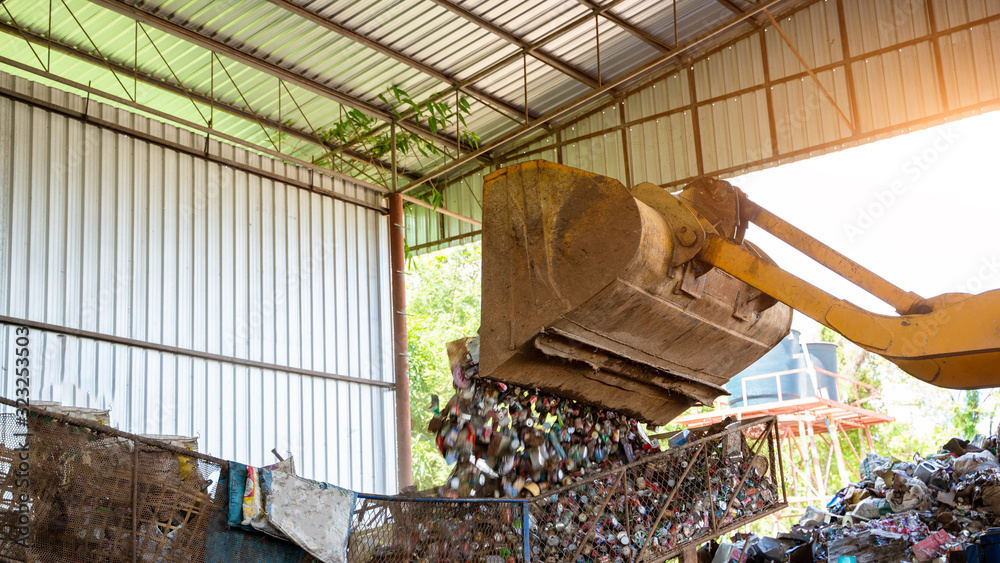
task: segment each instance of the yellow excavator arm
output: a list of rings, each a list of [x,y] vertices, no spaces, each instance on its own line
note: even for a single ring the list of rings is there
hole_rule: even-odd
[[[792,307],[867,349],[885,357],[915,377],[945,388],[978,388],[1000,384],[1000,290],[977,295],[949,294],[929,299],[902,290],[758,206],[728,182],[712,179],[697,180],[675,195],[647,182],[629,190],[613,179],[545,161],[532,161],[504,168],[488,176],[484,185],[482,322],[480,330],[480,373],[483,377],[546,391],[612,409],[654,424],[664,424],[694,404],[707,404],[726,391],[723,385],[778,343],[789,331]],[[896,308],[898,316],[877,315],[837,298],[783,270],[744,237],[750,221]]]
[[[901,314],[893,316],[872,313],[844,300],[839,299],[778,267],[746,252],[741,247],[718,235],[711,235],[699,254],[699,258],[772,296],[840,334],[865,349],[883,356],[914,377],[941,387],[964,389],[1000,386],[1000,289],[977,295],[951,293],[927,299],[900,289],[753,203],[737,190],[747,219],[894,307]]]

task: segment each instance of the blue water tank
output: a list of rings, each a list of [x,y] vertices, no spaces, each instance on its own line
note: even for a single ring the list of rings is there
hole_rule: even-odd
[[[826,342],[816,342],[805,345],[808,350],[813,364],[817,369],[817,384],[820,390],[820,395],[826,398],[836,401],[838,400],[837,379],[829,374],[824,373],[824,371],[834,374],[838,374],[838,365],[837,344]]]
[[[781,400],[785,401],[816,396],[799,332],[793,330],[774,348],[745,370],[734,377],[725,385],[730,394],[730,405],[735,408],[778,401],[777,378],[781,381]],[[836,345],[829,343],[812,343],[805,346],[812,364],[832,373],[837,373],[837,354]],[[837,379],[817,370],[817,385],[821,391],[819,395],[838,401]],[[746,384],[746,403],[743,399],[743,379],[747,379]],[[753,377],[788,372],[779,376],[755,378]]]

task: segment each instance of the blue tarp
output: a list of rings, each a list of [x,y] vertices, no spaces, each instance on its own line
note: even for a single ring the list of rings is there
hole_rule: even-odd
[[[218,511],[209,526],[206,542],[206,563],[229,563],[236,561],[243,563],[302,563],[312,560],[304,550],[293,543],[282,541],[256,531],[246,531],[240,527],[230,527],[233,516],[233,499],[238,498],[237,506],[241,507],[246,475],[246,466],[230,462],[230,475],[220,474],[219,490],[230,500],[230,511]],[[244,479],[238,479],[240,468]],[[241,522],[241,511],[237,523]]]
[[[230,461],[229,482],[229,492],[228,497],[229,501],[228,520],[228,525],[250,531],[256,531],[250,526],[243,526],[241,523],[243,519],[242,505],[245,492],[246,481],[248,473],[246,465],[239,463]]]

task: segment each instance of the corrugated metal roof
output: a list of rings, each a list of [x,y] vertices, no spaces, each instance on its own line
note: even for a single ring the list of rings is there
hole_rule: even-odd
[[[541,157],[624,180],[627,172],[633,185],[646,180],[672,189],[702,175],[729,176],[814,156],[1000,107],[1000,0],[902,2],[895,0],[811,0],[772,11],[782,30],[816,76],[816,81],[770,21],[745,34],[707,48],[659,76],[632,87],[621,102],[626,118],[619,124],[616,103],[592,105],[549,131],[540,131],[499,151],[498,164],[505,165]],[[448,219],[440,236],[421,239],[426,249],[446,246],[457,222]],[[412,223],[422,224],[429,212],[418,208]],[[633,4],[625,3],[615,9],[626,14]],[[835,103],[831,102],[817,85],[817,79]],[[621,127],[627,132],[622,144]],[[445,189],[446,199],[454,186]],[[649,5],[633,2],[640,9]]]
[[[518,53],[519,46],[473,22],[477,17],[526,43],[536,42],[581,17],[584,23],[541,46],[541,52],[560,60],[574,72],[597,77],[597,25],[600,31],[600,70],[604,81],[621,76],[651,61],[661,51],[607,18],[588,19],[593,10],[579,0],[480,0],[454,1],[454,10],[442,5],[446,0],[380,0],[370,1],[290,0],[294,5],[350,29],[384,46],[456,79],[464,81]],[[420,101],[451,86],[385,54],[332,31],[281,6],[283,0],[148,0],[134,4],[137,9],[374,106],[384,106],[377,96],[389,85],[399,86]],[[139,71],[306,132],[325,128],[340,119],[345,108],[336,101],[292,84],[279,102],[278,78],[221,54],[213,72],[209,50],[146,24],[138,30],[133,19],[103,6],[131,9],[124,1],[65,0],[75,19],[60,2],[53,3],[51,38],[58,43],[132,67],[137,60]],[[527,103],[531,115],[542,115],[589,91],[590,86],[531,55],[525,68],[520,56],[471,85],[517,109]],[[731,18],[733,14],[717,0],[677,0],[675,32],[675,4],[651,0],[626,0],[608,11],[665,44],[684,43]],[[52,71],[124,98],[139,92],[139,102],[190,121],[204,122],[211,110],[177,95],[134,86],[128,72],[113,76],[107,69],[54,52]],[[467,127],[488,142],[520,127],[514,120],[474,100]],[[47,36],[50,16],[47,2],[12,2],[7,5],[18,25],[38,36]],[[263,129],[251,120],[217,115],[212,125],[227,133],[267,146],[278,135],[274,128]],[[4,55],[30,65],[39,66],[21,37],[9,33],[0,38]],[[434,169],[444,158],[408,157],[401,163],[417,171]],[[324,152],[315,146],[302,146],[295,157],[309,159]],[[45,61],[49,56],[43,43],[36,46]],[[444,133],[455,136],[454,126]]]

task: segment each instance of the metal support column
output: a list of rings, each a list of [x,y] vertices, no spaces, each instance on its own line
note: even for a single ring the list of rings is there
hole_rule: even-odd
[[[529,501],[525,499],[522,503],[521,528],[522,532],[523,550],[523,561],[526,563],[530,563],[531,557],[530,528],[530,522]]]
[[[398,465],[399,490],[413,485],[412,468],[411,435],[406,308],[405,256],[405,223],[402,194],[398,193],[398,183],[396,153],[396,131],[394,121],[391,134],[392,150],[392,185],[393,193],[389,194],[390,248],[390,260],[392,287],[393,335]]]

